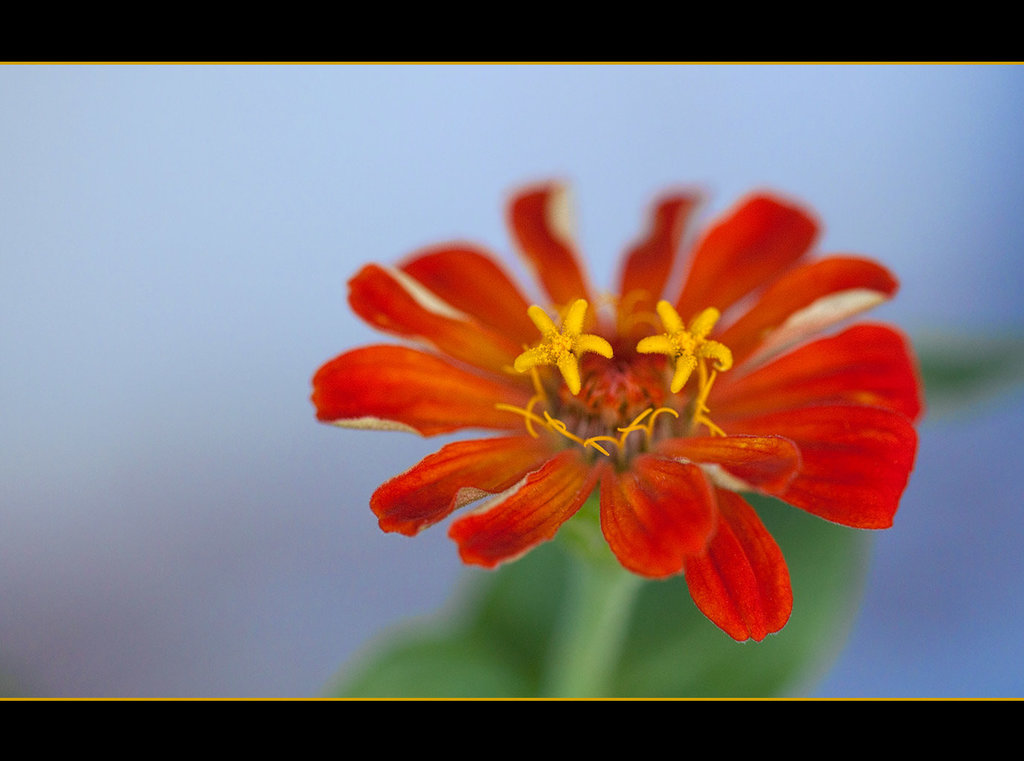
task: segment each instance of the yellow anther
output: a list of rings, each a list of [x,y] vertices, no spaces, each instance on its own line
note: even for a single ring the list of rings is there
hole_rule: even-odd
[[[716,308],[707,308],[693,319],[687,329],[675,308],[668,301],[660,300],[656,308],[666,332],[660,335],[646,337],[637,344],[636,350],[641,353],[663,353],[674,361],[675,370],[670,387],[673,394],[681,391],[700,360],[706,358],[715,360],[715,368],[720,371],[728,370],[732,365],[732,353],[726,346],[716,341],[706,339],[721,315]]]
[[[584,299],[578,299],[570,307],[559,329],[541,307],[534,305],[528,309],[528,315],[542,335],[541,343],[517,356],[514,362],[514,370],[521,373],[541,365],[556,365],[572,394],[578,394],[582,386],[579,368],[579,359],[585,352],[594,352],[606,358],[612,358],[612,346],[601,336],[582,333],[588,302]]]

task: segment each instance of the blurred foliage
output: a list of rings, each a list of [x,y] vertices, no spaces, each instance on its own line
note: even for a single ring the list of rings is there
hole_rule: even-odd
[[[795,693],[813,682],[839,650],[860,598],[870,534],[833,525],[769,498],[747,495],[784,551],[791,571],[796,602],[789,625],[761,643],[737,643],[706,619],[693,604],[682,576],[644,583],[637,597],[619,662],[612,670],[608,697],[762,696]],[[352,697],[528,697],[542,695],[561,611],[572,608],[566,602],[573,559],[562,541],[555,541],[537,548],[518,561],[493,572],[474,571],[478,578],[460,608],[444,622],[399,632],[351,669],[330,689],[330,695]]]
[[[928,417],[949,415],[971,410],[976,405],[994,398],[1001,393],[1019,386],[1024,379],[1024,337],[1010,333],[979,338],[948,335],[917,338],[914,344],[919,360],[928,408]]]

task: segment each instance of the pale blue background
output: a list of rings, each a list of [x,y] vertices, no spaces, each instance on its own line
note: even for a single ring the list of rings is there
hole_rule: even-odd
[[[698,183],[709,190],[709,212],[721,211],[752,187],[773,187],[813,205],[826,224],[822,250],[867,253],[889,264],[904,282],[899,300],[876,313],[918,335],[947,328],[981,334],[1021,326],[1021,252],[1024,245],[1024,70],[1016,67],[363,66],[101,67],[4,66],[0,72],[0,669],[33,694],[68,696],[298,696],[315,694],[342,663],[384,626],[437,610],[465,573],[442,527],[413,539],[380,533],[366,503],[374,486],[439,445],[407,435],[342,431],[314,423],[308,380],[320,363],[347,348],[378,339],[347,310],[344,282],[365,261],[394,261],[422,244],[467,238],[509,255],[502,205],[507,193],[522,182],[556,176],[574,183],[580,242],[597,282],[609,284],[618,254],[637,232],[648,200],[667,185]],[[863,609],[841,658],[815,694],[833,696],[1024,696],[1022,517],[1019,480],[1024,395],[1014,391],[967,414],[925,423],[918,464],[894,528],[878,537]]]

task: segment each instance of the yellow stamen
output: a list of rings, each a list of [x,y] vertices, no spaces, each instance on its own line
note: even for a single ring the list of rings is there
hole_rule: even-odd
[[[653,411],[653,413],[647,424],[647,433],[649,438],[653,437],[654,422],[659,414],[667,412],[677,418],[679,417],[679,413],[674,410],[674,409],[666,407],[662,407]]]
[[[558,433],[580,444],[585,448],[589,445],[596,449],[606,456],[610,456],[608,452],[604,448],[597,444],[591,442],[602,437],[595,437],[585,440],[568,431],[567,425],[562,421],[552,417],[546,410],[543,415],[549,426]]]
[[[538,397],[532,397],[526,409],[503,403],[495,404],[496,409],[512,412],[522,416],[529,433],[536,439],[537,435],[532,427],[532,423],[536,423],[577,443],[585,448],[590,447],[609,457],[611,452],[596,442],[609,442],[616,445],[620,450],[624,450],[626,437],[634,431],[644,431],[650,439],[653,435],[653,422],[659,414],[667,412],[678,418],[679,414],[671,408],[663,407],[655,409],[649,408],[636,417],[628,426],[617,428],[621,435],[617,438],[606,435],[598,435],[583,439],[571,432],[563,421],[555,418],[545,411],[542,418],[533,413],[532,409],[535,403],[539,401]],[[651,416],[647,424],[639,424],[649,415]]]
[[[674,363],[675,370],[670,387],[673,394],[681,391],[701,359],[715,359],[717,371],[726,371],[732,366],[732,353],[724,344],[706,339],[721,315],[714,307],[706,309],[694,318],[687,329],[675,308],[668,301],[660,300],[656,308],[666,332],[660,335],[646,337],[637,344],[636,350],[641,353],[665,353]]]
[[[608,441],[615,444],[620,443],[615,438],[608,436],[597,436],[586,439],[583,443],[584,447],[590,446],[598,450],[606,456],[610,457],[611,455],[606,449],[595,443],[597,441]]]
[[[532,438],[539,438],[539,434],[533,429],[532,412],[534,405],[539,401],[541,401],[545,398],[539,395],[534,395],[529,401],[526,410],[528,414],[524,421],[527,431]]]
[[[639,425],[642,420],[655,410],[652,408],[648,408],[633,419],[627,426],[623,427],[617,428],[618,431],[625,433],[631,432],[633,430],[642,429],[646,427]]]
[[[531,380],[533,384],[536,396],[540,397],[546,401],[547,396],[539,377],[539,373],[535,367],[530,369]]]
[[[521,373],[541,365],[555,365],[562,375],[570,392],[574,395],[578,394],[582,386],[579,368],[579,359],[585,352],[594,352],[606,358],[612,358],[612,346],[601,336],[582,333],[588,302],[584,299],[578,299],[571,305],[559,329],[541,307],[534,305],[528,309],[528,315],[542,335],[542,342],[517,356],[514,362],[514,369]]]
[[[712,422],[708,416],[710,412],[706,402],[714,381],[717,376],[717,372],[713,370],[709,378],[702,362],[700,366],[699,389],[698,395],[694,402],[692,421],[693,425],[703,424],[708,427],[710,433],[714,436],[726,436],[725,431]]]
[[[707,426],[712,436],[716,436],[723,437],[727,436],[725,431],[714,423],[705,415],[700,415],[695,417],[695,422]]]
[[[650,440],[653,436],[654,422],[658,415],[667,412],[678,418],[680,414],[673,409],[666,407],[655,408],[649,408],[635,418],[630,424],[625,427],[616,428],[622,434],[619,444],[621,449],[628,434],[634,431],[644,431]],[[652,415],[646,424],[640,425],[641,421],[649,415]]]
[[[496,409],[515,413],[524,417],[524,423],[529,434],[535,438],[539,437],[532,427],[532,423],[537,423],[542,426],[549,427],[546,421],[532,412],[532,408],[536,398],[530,400],[526,409],[503,403],[494,404]]]

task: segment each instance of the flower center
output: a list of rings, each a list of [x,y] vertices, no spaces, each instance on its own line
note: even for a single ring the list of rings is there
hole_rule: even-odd
[[[659,301],[656,310],[667,332],[642,339],[635,347],[622,346],[614,351],[607,339],[583,332],[588,304],[581,298],[571,305],[559,328],[541,307],[531,305],[528,314],[542,335],[540,343],[517,356],[513,367],[518,373],[530,372],[535,392],[525,408],[500,403],[496,407],[522,416],[528,434],[537,438],[539,427],[608,457],[617,456],[623,463],[657,439],[692,434],[700,425],[706,426],[712,435],[725,435],[724,431],[710,420],[707,400],[718,372],[731,368],[733,355],[723,344],[707,339],[720,314],[714,307],[704,310],[686,327],[669,302]],[[696,368],[698,388],[684,405],[673,399],[684,387]],[[557,367],[565,386],[553,382],[557,376],[547,374],[547,384],[542,380],[539,368],[549,364]],[[666,390],[665,360],[657,357],[664,354],[674,371]],[[709,371],[707,363],[713,359],[714,367]]]
[[[622,368],[601,358],[584,364],[581,395],[567,395],[559,384],[545,383],[535,367],[530,370],[535,392],[525,408],[499,403],[496,408],[522,415],[528,433],[536,439],[539,429],[545,429],[588,449],[609,457],[616,456],[624,460],[657,436],[668,421],[679,418],[679,412],[667,406],[654,406],[649,394],[652,389],[638,383],[631,367]],[[637,431],[644,436],[630,436]]]

